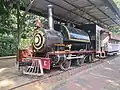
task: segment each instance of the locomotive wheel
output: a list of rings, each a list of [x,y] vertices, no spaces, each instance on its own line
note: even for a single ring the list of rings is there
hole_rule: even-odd
[[[71,64],[71,60],[65,60],[60,66],[61,69],[64,70],[68,70],[70,68]]]
[[[85,60],[86,57],[84,56],[83,58],[79,59],[76,60],[76,65],[78,66],[82,66],[84,64]]]
[[[88,60],[90,63],[94,62],[94,54],[92,54],[88,56]]]

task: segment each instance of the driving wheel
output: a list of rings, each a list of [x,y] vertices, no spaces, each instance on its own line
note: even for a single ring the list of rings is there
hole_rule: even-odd
[[[62,64],[61,62],[60,68],[63,70],[68,70],[70,68],[71,64],[71,60],[65,60]]]

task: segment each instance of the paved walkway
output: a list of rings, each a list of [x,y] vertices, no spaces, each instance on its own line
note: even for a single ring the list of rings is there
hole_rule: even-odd
[[[119,58],[115,58],[117,59],[111,61],[107,61],[107,62],[102,64],[90,69],[76,75],[72,77],[68,80],[67,79],[67,83],[64,85],[60,87],[56,88],[56,90],[120,90],[120,56]]]
[[[29,84],[19,88],[15,89],[16,90],[120,90],[120,57],[118,57],[110,61],[106,61],[106,62],[89,69],[79,73],[67,79],[56,81],[54,81],[54,77],[51,77],[51,80],[50,78],[44,81],[41,81]]]

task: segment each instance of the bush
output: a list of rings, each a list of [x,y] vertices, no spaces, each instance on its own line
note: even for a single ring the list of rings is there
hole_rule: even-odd
[[[21,42],[21,49],[29,49],[32,45],[32,39],[30,38],[23,39],[22,37]]]
[[[17,42],[14,37],[7,35],[0,35],[0,56],[8,56],[15,55],[17,50]]]

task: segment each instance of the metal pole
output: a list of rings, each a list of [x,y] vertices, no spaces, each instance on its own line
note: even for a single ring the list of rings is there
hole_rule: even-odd
[[[17,10],[17,22],[18,34],[18,51],[21,47],[21,31],[20,24],[20,20],[19,15],[20,17],[19,12],[19,10]]]
[[[18,60],[19,62],[19,51],[21,44],[21,35],[20,22],[20,2],[21,1],[17,0],[16,4],[17,6],[17,24],[18,36],[18,44],[17,51],[18,49],[17,55],[17,59],[16,64]]]

